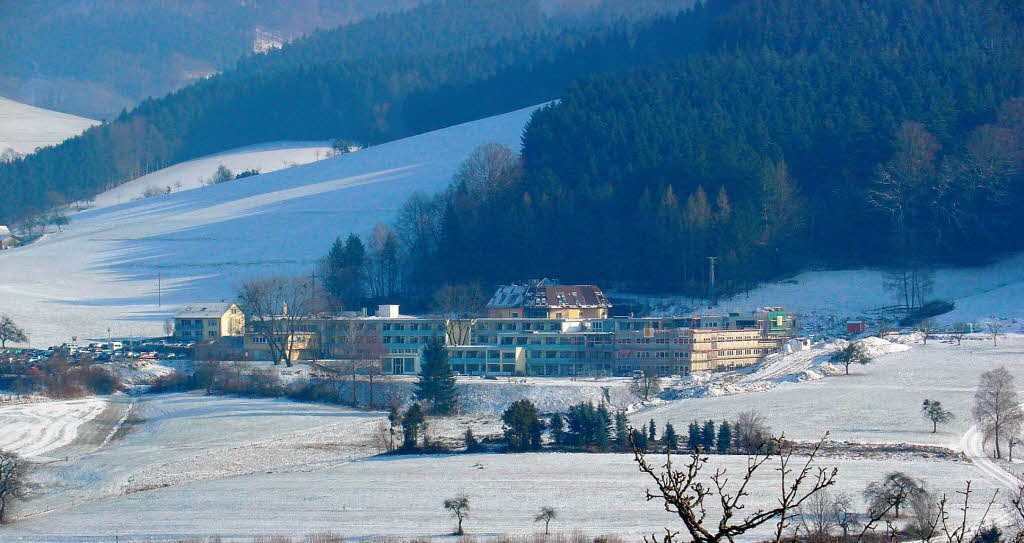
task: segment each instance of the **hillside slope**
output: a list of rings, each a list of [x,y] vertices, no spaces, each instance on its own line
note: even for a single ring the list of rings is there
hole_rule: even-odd
[[[80,133],[89,127],[98,124],[97,121],[51,110],[43,109],[0,97],[0,154],[9,148],[20,154],[32,153],[37,147],[53,145]]]
[[[85,211],[71,216],[71,226],[32,245],[0,253],[0,298],[5,299],[4,311],[27,329],[33,346],[64,342],[69,336],[94,337],[119,336],[161,333],[163,321],[183,303],[232,297],[234,288],[244,277],[284,273],[310,273],[317,258],[325,254],[336,236],[352,231],[366,234],[378,221],[387,221],[408,196],[416,191],[435,192],[445,187],[458,164],[478,145],[493,141],[516,147],[524,127],[534,107],[432,132],[306,165],[208,187]],[[162,287],[162,306],[157,305],[158,277]]]
[[[140,199],[148,189],[161,189],[176,192],[203,187],[221,165],[236,173],[254,169],[264,174],[286,168],[298,166],[326,158],[330,148],[326,142],[274,142],[249,146],[199,158],[171,166],[133,180],[102,193],[90,202],[90,207],[94,209]]]

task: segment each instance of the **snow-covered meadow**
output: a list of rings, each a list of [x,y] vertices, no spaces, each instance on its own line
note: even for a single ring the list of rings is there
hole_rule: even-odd
[[[0,253],[0,295],[5,300],[4,311],[27,329],[33,346],[61,343],[73,335],[86,339],[113,336],[161,335],[163,321],[184,303],[231,298],[238,283],[247,277],[275,274],[308,274],[336,237],[352,231],[366,233],[378,222],[389,221],[409,195],[419,190],[430,194],[445,188],[459,163],[478,145],[495,141],[517,148],[521,132],[534,108],[526,109],[428,133],[304,165],[226,183],[83,211],[70,216],[71,224],[60,233],[49,233],[39,242]],[[210,176],[221,158],[212,157],[194,172],[183,165],[181,181],[194,183],[195,174]],[[174,175],[159,173],[161,184],[174,186]],[[163,302],[158,306],[158,278]],[[103,202],[115,196],[103,195],[97,200]]]
[[[22,155],[33,152],[36,148],[52,145],[79,134],[99,122],[93,120],[55,111],[43,109],[0,97],[0,155],[8,148]]]
[[[89,398],[79,400],[51,401],[4,406],[0,406],[0,450],[17,453],[22,456],[38,460],[49,452],[72,443],[78,435],[81,427],[101,414],[107,408],[107,402],[100,398]]]
[[[879,356],[867,365],[851,365],[849,376],[840,374],[814,379],[794,379],[825,362],[834,350],[822,347],[789,355],[779,362],[789,370],[771,376],[770,366],[734,382],[734,388],[720,387],[719,393],[673,401],[634,413],[631,418],[635,425],[654,418],[660,426],[669,421],[677,428],[685,429],[692,420],[734,420],[741,411],[755,410],[763,414],[773,430],[793,439],[808,441],[819,439],[827,430],[832,440],[866,443],[902,443],[940,446],[959,451],[964,449],[962,438],[972,425],[970,407],[981,373],[1003,365],[1017,378],[1018,386],[1024,387],[1024,335],[1012,334],[1001,338],[995,348],[990,338],[977,334],[964,339],[961,346],[933,339],[926,345],[915,343],[909,349]],[[932,433],[931,424],[920,415],[923,399],[939,400],[956,417],[950,424],[939,426],[938,433]],[[759,375],[767,375],[768,379],[755,379]]]
[[[277,534],[293,536],[329,530],[353,538],[373,536],[444,536],[451,527],[440,501],[458,492],[468,492],[475,507],[468,531],[478,535],[534,533],[533,515],[542,505],[555,505],[561,513],[554,530],[620,534],[630,540],[673,522],[661,507],[642,498],[649,483],[627,455],[549,453],[379,457],[378,432],[386,414],[280,400],[234,398],[193,393],[126,397],[132,404],[121,433],[86,455],[42,464],[32,477],[41,492],[18,510],[19,521],[0,533],[0,540],[37,541],[99,540],[115,534],[122,540],[163,540],[196,536],[246,537]],[[690,399],[672,400],[635,412],[630,419],[637,426],[654,417],[660,427],[671,420],[682,433],[690,420],[729,419],[745,409],[758,409],[773,428],[796,440],[817,440],[827,429],[834,440],[873,444],[902,443],[943,446],[966,454],[931,457],[908,453],[867,452],[839,447],[818,460],[821,467],[839,467],[837,488],[859,501],[864,485],[889,471],[901,470],[924,480],[933,492],[952,494],[970,479],[980,508],[994,489],[1014,486],[1015,478],[982,457],[979,433],[972,430],[968,411],[979,373],[1003,364],[1024,381],[1023,335],[1008,335],[995,347],[981,335],[964,339],[962,347],[932,339],[927,346],[868,340],[877,357],[869,366],[854,366],[849,377],[830,371],[810,380],[807,372],[821,371],[834,347],[826,344],[771,360],[760,368],[716,378],[747,386]],[[549,391],[537,393],[545,384],[532,378],[525,386],[490,380],[460,384],[468,402],[499,405],[517,393],[541,399],[556,393],[566,402],[623,386],[621,382],[552,381]],[[455,442],[468,425],[479,435],[500,433],[500,421],[481,407],[463,418],[430,420],[429,435]],[[940,399],[958,418],[934,435],[919,411],[923,398]],[[765,502],[776,491],[771,469],[753,487],[751,502]],[[708,474],[721,465],[738,472],[744,458],[712,456]],[[695,386],[694,381],[680,380],[675,386]]]
[[[536,533],[533,517],[541,506],[552,505],[560,512],[552,530],[619,534],[633,541],[665,526],[678,526],[658,503],[644,501],[644,491],[651,483],[638,471],[630,455],[541,453],[516,455],[470,455],[375,458],[305,471],[256,473],[158,489],[99,500],[18,522],[0,534],[0,539],[39,541],[97,539],[115,534],[122,540],[180,539],[191,536],[247,537],[276,534],[294,536],[320,531],[333,531],[354,539],[371,536],[443,536],[451,532],[452,522],[441,506],[442,500],[463,491],[469,495],[473,508],[467,531],[479,535]],[[994,485],[980,478],[968,462],[823,459],[821,467],[839,467],[837,491],[847,492],[857,501],[865,485],[888,471],[901,470],[928,481],[932,491],[951,494],[973,477],[979,503],[991,496]],[[778,492],[774,470],[766,470],[751,488],[750,503],[765,502]],[[741,457],[711,457],[708,475],[719,466],[737,474],[745,463]],[[764,529],[748,539],[767,534]]]

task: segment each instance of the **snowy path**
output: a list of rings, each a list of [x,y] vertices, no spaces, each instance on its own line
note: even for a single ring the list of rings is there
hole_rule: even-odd
[[[1017,476],[1008,472],[995,463],[987,454],[984,449],[984,435],[975,424],[964,435],[961,442],[961,448],[974,465],[987,477],[1007,489],[1015,493],[1018,489],[1021,483]]]
[[[77,436],[82,425],[100,415],[107,408],[107,401],[100,398],[90,398],[80,400],[47,402],[12,406],[0,408],[0,450],[13,452],[29,458],[40,457],[50,451],[71,444]]]

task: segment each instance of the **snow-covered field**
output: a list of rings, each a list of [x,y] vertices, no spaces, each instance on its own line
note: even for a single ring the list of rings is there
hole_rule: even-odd
[[[155,188],[173,193],[203,187],[206,180],[211,178],[219,166],[223,165],[235,174],[248,170],[257,170],[264,174],[325,159],[330,148],[325,142],[275,142],[249,146],[176,164],[120,185],[97,196],[89,205],[95,209],[132,201],[142,198],[147,189]],[[231,182],[247,182],[245,178]]]
[[[9,148],[20,154],[32,153],[36,148],[55,144],[79,134],[87,128],[98,123],[97,121],[55,111],[43,109],[0,97],[0,154]]]
[[[25,519],[0,532],[0,540],[37,541],[100,539],[115,534],[122,540],[145,540],[217,535],[232,537],[278,534],[292,536],[330,530],[354,539],[373,535],[442,536],[451,532],[452,522],[441,506],[444,499],[465,491],[470,497],[473,512],[465,527],[469,533],[479,535],[536,533],[533,517],[541,506],[555,506],[560,515],[551,528],[557,532],[615,533],[634,541],[665,526],[679,526],[658,503],[644,501],[644,490],[650,486],[628,455],[540,453],[516,455],[481,454],[434,457],[394,457],[350,462],[303,471],[259,473],[175,486],[94,501],[46,515]],[[994,489],[968,462],[824,459],[822,467],[839,467],[838,491],[846,491],[858,502],[862,488],[888,471],[899,469],[927,480],[932,491],[951,494],[972,478],[980,508]],[[778,489],[774,470],[767,469],[749,490],[751,503],[767,502]],[[713,457],[707,475],[723,465],[736,474],[746,463],[742,457]]]
[[[987,337],[976,335],[964,339],[962,346],[930,340],[927,345],[915,344],[908,350],[882,355],[866,366],[852,365],[849,376],[839,375],[800,381],[785,376],[801,374],[806,369],[826,361],[831,350],[822,348],[789,355],[790,370],[761,380],[751,380],[758,372],[737,382],[768,384],[742,388],[735,394],[710,395],[673,401],[633,414],[631,418],[635,425],[654,418],[660,427],[671,421],[676,428],[685,429],[692,420],[734,420],[738,413],[753,409],[764,415],[773,430],[796,440],[816,440],[829,430],[830,439],[863,443],[903,443],[940,446],[963,451],[962,437],[971,427],[970,407],[981,373],[1003,365],[1016,377],[1019,388],[1024,388],[1024,335],[1013,334],[1000,338],[996,348]],[[930,423],[921,416],[921,405],[924,399],[938,400],[957,417],[932,434]]]
[[[184,303],[231,298],[238,283],[247,277],[275,274],[310,274],[315,261],[326,253],[335,237],[353,231],[366,234],[377,222],[389,221],[406,198],[415,191],[437,192],[446,186],[458,165],[478,145],[495,141],[517,148],[521,132],[534,108],[526,109],[420,135],[309,164],[231,182],[75,213],[64,233],[50,233],[37,243],[0,253],[0,295],[4,300],[4,310],[28,331],[32,345],[60,344],[73,335],[83,338],[114,336],[160,335],[163,321]],[[158,276],[162,283],[162,305],[157,306]],[[218,158],[208,159],[215,170]]]
[[[451,528],[440,501],[460,491],[468,492],[474,507],[468,531],[480,535],[534,533],[533,515],[542,505],[555,505],[561,513],[554,530],[620,534],[630,540],[673,522],[660,506],[642,500],[648,483],[628,455],[544,453],[523,455],[494,454],[372,458],[380,449],[376,435],[385,414],[279,400],[232,398],[195,393],[135,396],[122,432],[90,454],[42,465],[33,476],[40,493],[18,511],[19,521],[0,532],[0,540],[37,541],[99,540],[115,534],[123,540],[162,540],[192,536],[245,537],[276,534],[293,536],[331,530],[352,538],[380,535],[441,536]],[[994,489],[1012,487],[1016,482],[1001,466],[985,460],[978,431],[971,427],[968,409],[980,372],[1004,364],[1024,384],[1024,335],[1003,336],[996,348],[984,336],[967,337],[961,347],[935,340],[909,346],[871,338],[866,343],[877,356],[869,366],[853,366],[851,376],[829,374],[802,381],[799,377],[822,370],[830,353],[843,344],[838,342],[775,358],[761,367],[732,375],[727,381],[754,386],[696,398],[670,401],[632,414],[635,426],[654,418],[660,427],[670,420],[683,432],[691,419],[728,419],[751,407],[765,414],[772,427],[797,440],[816,440],[827,429],[834,440],[864,443],[905,443],[942,446],[966,453],[961,459],[839,450],[820,459],[821,467],[839,467],[838,489],[859,502],[864,485],[889,471],[900,470],[923,479],[933,492],[951,494],[971,479],[979,511]],[[499,381],[462,382],[467,401],[498,405],[518,393],[542,398],[543,383],[533,379],[519,386]],[[481,409],[468,417],[429,420],[429,435],[453,441],[469,426],[479,436],[501,432],[498,417]],[[563,403],[622,383],[553,380],[548,393],[563,396]],[[924,398],[938,399],[958,417],[934,435],[919,411]],[[751,502],[765,502],[775,489],[770,469],[752,488]],[[745,460],[735,457],[712,457],[709,473],[721,465],[738,472]],[[727,378],[722,373],[702,383]],[[681,381],[674,386],[695,386]]]
[[[105,400],[98,398],[88,398],[79,400],[40,402],[0,407],[0,450],[13,452],[29,458],[38,459],[51,451],[70,444],[78,436],[79,428],[102,413],[108,404]]]
[[[278,400],[232,398],[197,394],[144,395],[136,399],[123,420],[109,422],[107,433],[122,424],[118,437],[104,440],[88,454],[39,466],[32,479],[40,485],[40,495],[22,506],[17,516],[48,518],[48,513],[82,503],[110,498],[156,488],[255,473],[297,471],[321,469],[378,452],[370,439],[376,423],[384,418],[381,413],[358,412],[343,408]]]

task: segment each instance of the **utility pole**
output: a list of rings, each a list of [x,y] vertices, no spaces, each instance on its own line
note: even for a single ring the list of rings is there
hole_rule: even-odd
[[[709,300],[712,305],[716,304],[715,303],[715,264],[717,257],[713,256],[708,257],[709,263]]]

